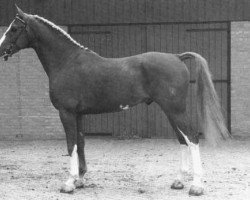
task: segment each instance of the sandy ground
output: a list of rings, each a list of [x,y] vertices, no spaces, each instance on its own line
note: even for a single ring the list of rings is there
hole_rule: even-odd
[[[73,199],[96,200],[115,200],[119,199],[128,200],[140,200],[144,199],[161,200],[167,199],[182,200],[191,199],[212,200],[222,199],[231,200],[241,200],[250,199],[250,140],[240,140],[228,142],[221,148],[216,150],[210,147],[202,145],[201,152],[205,173],[204,177],[205,193],[202,197],[189,197],[188,192],[191,182],[190,180],[185,181],[185,189],[177,191],[169,188],[175,177],[179,164],[179,149],[178,142],[174,140],[158,139],[119,140],[106,138],[86,138],[86,154],[88,166],[85,188],[76,190],[73,194],[62,194],[58,192],[63,181],[67,179],[68,165],[68,158],[66,148],[66,142],[62,140],[38,141],[0,141],[0,200],[10,199],[17,200],[69,200]]]

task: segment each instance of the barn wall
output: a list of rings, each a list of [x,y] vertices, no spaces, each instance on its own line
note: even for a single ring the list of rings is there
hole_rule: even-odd
[[[57,112],[50,102],[48,90],[48,79],[33,49],[26,49],[14,55],[6,62],[1,59],[0,62],[0,125],[0,139],[44,139],[63,138],[65,137],[59,117]],[[2,35],[7,27],[0,27],[0,34]]]
[[[0,0],[0,25],[8,25],[16,14],[14,3],[16,3],[25,11],[43,16],[59,24],[69,25],[76,24],[82,24],[86,27],[97,25],[98,30],[109,26],[112,30],[116,30],[131,36],[117,37],[116,39],[121,42],[130,41],[130,37],[142,37],[142,44],[140,49],[121,46],[119,42],[115,44],[114,48],[105,50],[103,44],[100,55],[106,51],[107,55],[116,57],[153,50],[176,52],[180,50],[196,50],[204,55],[210,62],[220,65],[225,65],[225,46],[221,46],[221,51],[208,53],[203,49],[215,45],[222,45],[225,38],[225,33],[205,31],[197,31],[192,34],[202,35],[197,40],[201,45],[195,48],[187,47],[179,40],[180,44],[171,39],[159,41],[156,35],[170,25],[174,27],[176,22],[190,26],[199,26],[198,22],[216,22],[250,20],[250,0],[244,0],[160,0],[31,0]],[[8,62],[0,61],[0,93],[5,95],[0,95],[0,124],[2,129],[0,132],[1,138],[29,138],[31,134],[35,138],[59,138],[64,137],[57,113],[49,101],[47,79],[41,66],[32,51],[26,50],[12,57]],[[239,131],[247,135],[247,126],[249,117],[247,109],[242,108],[242,104],[247,108],[247,82],[248,50],[248,22],[232,22],[232,56],[231,60],[232,66],[232,128],[233,132]],[[127,134],[128,130],[133,132],[134,113],[141,113],[135,126],[139,125],[139,131],[147,136],[161,136],[168,130],[168,136],[172,137],[172,131],[162,114],[157,107],[147,107],[142,105],[135,110],[122,113],[110,114],[107,119],[115,119],[111,122],[101,115],[97,121],[91,117],[83,122],[87,123],[86,130],[94,130],[98,132],[99,128],[93,129],[95,123],[101,123],[105,130]],[[226,81],[216,86],[222,100],[225,112],[229,111],[227,107],[227,97],[225,93]],[[147,36],[152,38],[145,45],[145,35],[138,35],[138,29],[147,27]],[[135,30],[123,28],[112,28],[118,26],[130,26],[132,22],[136,26]],[[220,79],[224,79],[228,72],[219,71]],[[217,40],[207,43],[213,35],[219,34]],[[6,28],[0,27],[0,35]],[[164,47],[166,41],[172,46]],[[116,123],[122,123],[119,127],[115,126]],[[103,35],[98,35],[99,39],[102,40]],[[96,48],[100,48],[96,42]],[[112,36],[109,34],[107,40]],[[146,123],[150,123],[149,128]]]
[[[223,21],[229,21],[250,20],[250,0],[169,0],[0,0],[0,25],[8,25],[16,13],[14,4],[15,3],[25,11],[34,14],[38,14],[47,18],[59,24],[96,24],[119,23],[134,23],[183,22]]]
[[[249,98],[250,90],[250,21],[246,22],[232,22],[231,27],[231,87],[231,100],[232,104],[231,111],[232,109],[231,115],[232,119],[231,124],[232,122],[232,133],[235,135],[246,136],[250,136],[250,96]]]

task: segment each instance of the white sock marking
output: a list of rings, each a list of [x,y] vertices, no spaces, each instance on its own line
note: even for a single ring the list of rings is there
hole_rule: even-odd
[[[199,146],[198,144],[194,144],[190,146],[191,155],[192,159],[193,167],[194,177],[193,182],[192,186],[193,185],[197,186],[202,187],[202,176],[203,174],[201,160],[200,155]]]
[[[75,145],[70,158],[70,172],[71,176],[76,177],[80,176],[79,175],[79,163],[77,149],[77,145]]]
[[[194,177],[192,185],[200,187],[203,187],[202,181],[202,177],[203,173],[201,161],[199,148],[199,144],[195,144],[189,141],[188,137],[178,128],[178,129],[183,136],[190,149],[191,155],[192,160],[193,168]]]
[[[180,145],[181,151],[181,171],[186,172],[188,172],[189,166],[189,147],[186,145]]]
[[[70,176],[68,180],[67,180],[65,184],[68,185],[72,185],[75,181],[75,180],[79,178],[79,163],[77,149],[77,145],[74,145],[74,150],[73,148],[72,154],[70,158]]]
[[[189,147],[186,145],[182,145],[181,143],[180,148],[180,152],[181,150],[180,155],[181,153],[180,158],[181,156],[180,163],[180,169],[178,174],[177,175],[177,180],[183,181],[184,179],[184,175],[188,173],[189,167]]]

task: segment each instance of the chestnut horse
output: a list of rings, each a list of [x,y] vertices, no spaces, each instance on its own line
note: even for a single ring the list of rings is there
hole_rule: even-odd
[[[39,16],[27,14],[17,7],[17,15],[0,40],[0,55],[6,60],[15,53],[24,48],[33,48],[37,54],[40,61],[49,79],[49,89],[51,102],[58,111],[66,134],[68,152],[70,156],[70,171],[69,179],[62,185],[61,192],[70,193],[83,186],[83,177],[87,170],[84,149],[85,144],[82,123],[82,117],[86,114],[95,114],[120,111],[144,102],[148,104],[155,102],[160,106],[168,118],[176,134],[181,146],[181,165],[178,175],[170,188],[177,189],[182,189],[184,175],[187,169],[189,151],[193,162],[194,179],[188,194],[193,195],[203,195],[202,172],[202,167],[199,150],[199,134],[186,111],[186,102],[188,89],[190,82],[190,74],[183,60],[192,58],[196,60],[197,78],[196,82],[197,88],[197,103],[200,126],[205,137],[213,144],[229,136],[222,114],[220,105],[206,60],[199,54],[192,52],[177,54],[150,52],[123,58],[105,58],[79,44],[64,31],[53,23]]]

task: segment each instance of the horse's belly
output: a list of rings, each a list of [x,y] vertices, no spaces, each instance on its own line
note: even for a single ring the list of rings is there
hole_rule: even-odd
[[[104,99],[99,99],[99,101],[94,104],[90,105],[92,106],[83,107],[83,113],[90,114],[95,114],[106,113],[117,112],[130,109],[132,107],[142,102],[147,102],[148,99],[144,97],[140,97],[138,98],[132,98],[114,99],[108,99],[110,98]]]

